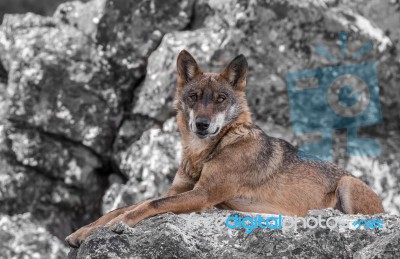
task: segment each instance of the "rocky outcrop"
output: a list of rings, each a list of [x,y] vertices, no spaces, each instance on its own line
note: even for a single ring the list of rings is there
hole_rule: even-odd
[[[50,231],[62,237],[80,224],[92,220],[100,204],[105,181],[99,173],[106,167],[105,158],[121,117],[121,109],[117,94],[108,77],[109,72],[106,60],[97,52],[96,47],[83,33],[72,27],[64,26],[51,18],[29,14],[23,15],[5,16],[2,26],[1,35],[1,61],[8,73],[8,80],[5,99],[7,105],[2,123],[4,138],[4,154],[7,158],[11,173],[17,169],[10,165],[14,164],[33,172],[25,175],[34,183],[38,182],[47,188],[32,185],[34,195],[28,204],[24,200],[20,206],[21,210],[30,211],[47,225]],[[14,213],[12,209],[3,206],[3,212]],[[56,207],[46,212],[47,207]],[[3,197],[8,198],[10,192]],[[27,206],[32,202],[35,206]]]
[[[310,211],[308,218],[320,218],[324,221],[331,217],[340,217],[342,221],[335,228],[332,222],[332,229],[319,227],[313,228],[304,228],[303,222],[299,221],[284,232],[280,229],[257,229],[247,235],[245,229],[228,229],[225,219],[237,212],[214,210],[202,213],[198,213],[175,215],[171,213],[145,220],[132,228],[122,224],[118,227],[122,234],[117,234],[105,228],[99,229],[84,242],[79,249],[72,249],[69,254],[69,258],[73,259],[78,258],[286,258],[397,258],[400,254],[400,218],[396,216],[380,216],[384,229],[364,229],[353,226],[351,222],[357,222],[363,216],[346,216],[332,210]],[[239,214],[242,218],[246,216],[255,217],[255,214]],[[263,220],[271,216],[275,217],[278,215],[262,215]]]
[[[76,228],[93,220],[100,215],[102,198],[109,181],[116,178],[124,182],[130,175],[121,174],[124,165],[115,164],[113,152],[114,143],[124,139],[124,130],[129,123],[129,116],[123,117],[124,112],[130,105],[134,88],[144,75],[148,56],[155,49],[166,32],[183,29],[189,22],[192,10],[192,1],[176,1],[176,5],[154,4],[149,1],[135,2],[98,0],[89,3],[73,2],[60,6],[53,17],[44,17],[33,14],[15,15],[6,15],[0,28],[0,83],[1,103],[0,122],[1,180],[0,211],[9,214],[28,212],[51,232],[62,239]],[[138,138],[152,124],[149,120],[149,125],[136,132]],[[160,14],[149,17],[156,9]]]
[[[243,53],[247,57],[250,68],[246,92],[254,119],[268,134],[285,139],[296,145],[303,143],[303,136],[293,135],[285,77],[289,71],[326,67],[355,62],[373,61],[377,64],[383,119],[383,124],[361,128],[362,135],[379,139],[383,151],[379,158],[350,158],[345,156],[344,133],[340,132],[335,144],[339,146],[335,161],[363,180],[379,194],[388,213],[399,214],[400,147],[400,95],[398,89],[400,71],[398,21],[399,1],[327,1],[306,0],[302,1],[274,0],[265,1],[213,0],[155,1],[93,0],[68,2],[59,6],[51,18],[32,14],[6,15],[0,29],[0,213],[15,215],[29,212],[33,221],[61,239],[74,230],[112,209],[159,195],[167,189],[179,164],[181,154],[180,137],[175,124],[172,106],[176,80],[175,64],[177,53],[184,48],[191,52],[205,71],[220,71],[236,54]],[[122,235],[116,235],[104,229],[97,232],[78,250],[73,250],[72,255],[100,257],[104,247],[104,255],[148,255],[156,245],[160,252],[150,255],[197,256],[200,249],[207,256],[218,252],[226,257],[246,255],[308,255],[325,256],[321,251],[312,249],[311,245],[328,248],[326,257],[335,256],[334,251],[342,251],[345,257],[390,253],[390,245],[369,231],[364,239],[358,232],[338,232],[331,236],[322,231],[312,230],[300,232],[313,238],[308,244],[301,235],[281,236],[272,231],[267,233],[274,243],[258,243],[251,238],[265,239],[261,234],[229,240],[225,229],[203,230],[195,224],[194,229],[186,224],[189,216],[166,215],[145,221]],[[341,52],[338,42],[338,31],[349,31],[346,60],[340,60]],[[369,40],[374,48],[355,61],[348,60]],[[338,61],[333,63],[316,52],[317,45],[324,45]],[[209,219],[213,222],[226,212],[193,214],[196,220]],[[390,240],[397,240],[397,232],[378,232]],[[384,216],[388,221],[399,222],[396,217]],[[165,233],[173,233],[175,238],[163,238]],[[221,243],[210,240],[213,234]]]

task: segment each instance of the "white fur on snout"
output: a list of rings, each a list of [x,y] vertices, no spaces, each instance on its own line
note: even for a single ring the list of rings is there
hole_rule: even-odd
[[[220,129],[224,126],[225,122],[225,116],[226,118],[225,112],[220,112],[222,113],[218,113],[216,117],[214,125],[214,129],[210,132],[214,132],[214,131],[219,128]]]
[[[210,125],[206,132],[209,134],[217,134],[225,124],[225,120],[226,116],[225,112],[220,112],[222,113],[218,113],[215,117],[215,120],[210,122]],[[195,116],[193,110],[190,110],[189,113],[189,122],[190,128],[193,132],[197,132],[197,129],[195,121]]]
[[[211,121],[210,125],[207,131],[209,135],[210,134],[213,135],[218,134],[222,127],[224,126],[225,122],[225,116],[226,118],[225,112],[220,112],[222,113],[218,113],[215,117],[215,121]]]
[[[196,131],[197,130],[194,122],[195,121],[195,117],[194,112],[191,108],[189,111],[189,126],[192,131]]]

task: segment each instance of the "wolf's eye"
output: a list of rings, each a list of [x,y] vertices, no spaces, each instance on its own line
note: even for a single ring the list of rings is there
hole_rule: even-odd
[[[188,97],[193,101],[197,101],[197,95],[196,94],[192,94]]]
[[[218,96],[217,101],[218,103],[222,103],[226,98],[227,97],[220,95],[222,96]]]

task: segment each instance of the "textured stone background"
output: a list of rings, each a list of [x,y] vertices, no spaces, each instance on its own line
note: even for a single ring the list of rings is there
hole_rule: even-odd
[[[18,250],[5,250],[4,254],[18,258],[25,253],[29,256],[41,258],[40,252],[55,258],[65,258],[66,251],[61,240],[69,233],[111,209],[159,195],[168,187],[177,169],[181,152],[177,130],[171,105],[176,82],[175,65],[177,53],[184,48],[191,52],[205,70],[220,71],[235,55],[242,53],[247,56],[250,67],[247,94],[255,121],[270,135],[283,138],[296,145],[305,141],[301,136],[294,136],[291,127],[285,75],[290,71],[335,65],[313,51],[318,43],[325,44],[334,55],[339,55],[337,32],[349,31],[348,54],[354,54],[369,39],[375,48],[359,61],[373,61],[377,63],[383,118],[383,124],[361,128],[362,136],[377,138],[382,146],[382,155],[378,158],[350,158],[345,155],[345,131],[335,132],[335,161],[371,186],[381,196],[387,213],[399,215],[400,207],[400,15],[400,4],[398,0],[385,1],[313,0],[298,1],[278,0],[261,1],[222,0],[175,0],[161,1],[95,0],[88,2],[69,2],[56,7],[62,1],[0,0],[0,13],[32,11],[46,16],[31,13],[5,15],[0,30],[0,214],[0,227],[4,229],[27,229],[26,235],[36,235],[42,237],[31,239],[34,245]],[[24,246],[23,232],[10,231],[0,238]]]

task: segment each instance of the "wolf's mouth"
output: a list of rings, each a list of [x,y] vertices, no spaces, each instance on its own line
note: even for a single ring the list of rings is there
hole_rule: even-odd
[[[213,133],[209,133],[205,131],[206,132],[202,132],[200,131],[196,132],[196,134],[199,138],[203,139],[209,137],[211,137],[217,134],[218,133],[220,128],[218,127]]]

